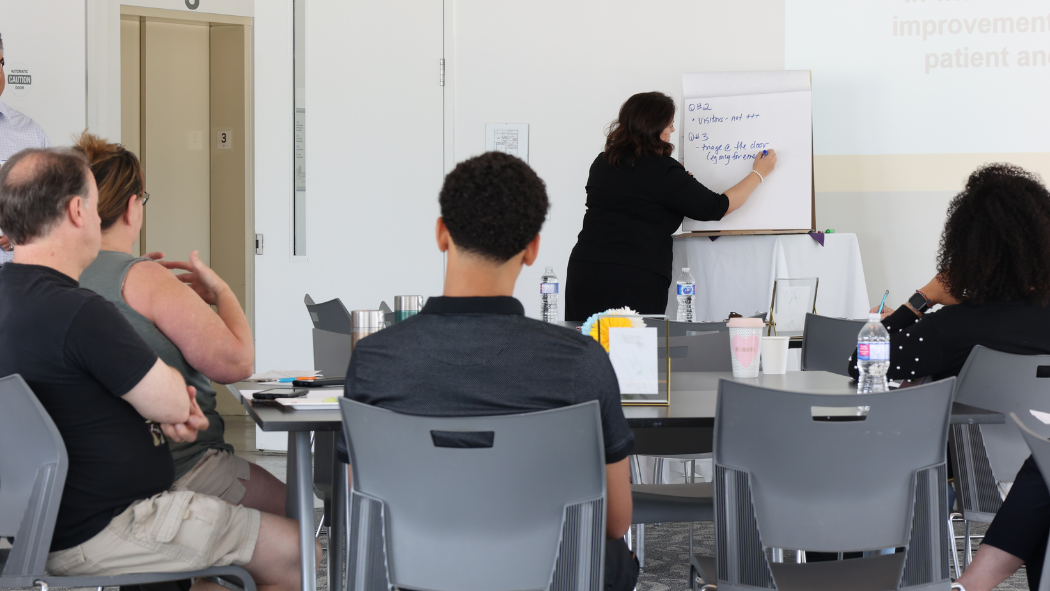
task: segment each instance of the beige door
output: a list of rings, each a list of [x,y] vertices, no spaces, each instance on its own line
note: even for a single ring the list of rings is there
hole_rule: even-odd
[[[210,178],[210,69],[209,65],[210,37],[208,25],[145,21],[144,52],[142,149],[147,191],[152,195],[146,209],[144,233],[146,251],[163,251],[168,259],[187,260],[191,251],[197,250],[206,265],[211,261]]]

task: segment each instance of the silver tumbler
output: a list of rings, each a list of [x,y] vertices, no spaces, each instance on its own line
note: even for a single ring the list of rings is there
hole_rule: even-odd
[[[352,349],[356,347],[357,342],[361,339],[382,329],[385,325],[383,318],[383,314],[381,310],[354,310],[350,312],[351,318],[351,345]]]
[[[423,300],[422,296],[414,295],[399,295],[394,298],[395,311],[394,316],[395,322],[399,322],[419,313],[423,304]]]

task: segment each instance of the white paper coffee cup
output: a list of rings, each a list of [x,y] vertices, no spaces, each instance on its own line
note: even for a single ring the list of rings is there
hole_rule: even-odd
[[[789,346],[789,337],[785,336],[765,336],[761,338],[761,353],[762,373],[767,374],[786,374],[787,358]]]

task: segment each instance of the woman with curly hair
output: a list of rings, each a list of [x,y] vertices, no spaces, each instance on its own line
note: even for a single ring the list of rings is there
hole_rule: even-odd
[[[928,377],[936,379],[958,375],[974,346],[978,345],[1013,354],[1050,354],[1050,193],[1036,176],[1008,163],[982,166],[970,176],[963,191],[950,202],[937,260],[938,275],[895,311],[885,309],[883,323],[891,337],[889,377],[898,381]],[[971,564],[958,581],[969,591],[990,590],[1026,563],[1030,589],[1038,587],[1050,526],[1050,491],[1031,457],[1024,463]],[[852,376],[857,377],[856,352],[848,365]],[[944,306],[935,312],[928,309],[937,304]]]
[[[672,236],[686,217],[703,221],[719,220],[740,207],[775,166],[777,156],[773,150],[756,154],[752,170],[738,183],[719,195],[695,180],[671,154],[675,147],[669,142],[674,129],[675,104],[671,98],[659,92],[635,94],[624,103],[608,134],[605,149],[592,163],[586,187],[587,197],[583,227],[569,260],[565,285],[566,320],[581,321],[598,312],[626,306],[640,313],[663,314],[667,306],[668,289],[672,280]]]

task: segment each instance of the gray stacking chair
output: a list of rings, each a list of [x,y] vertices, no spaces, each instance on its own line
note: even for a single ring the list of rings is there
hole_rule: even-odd
[[[645,554],[644,549],[645,523],[710,521],[712,513],[712,487],[710,483],[695,483],[692,477],[695,471],[695,460],[710,457],[708,453],[684,454],[680,453],[673,456],[662,456],[649,453],[640,447],[632,459],[632,495],[636,503],[631,522],[636,525],[636,541],[632,545],[643,567]],[[671,372],[727,372],[732,371],[732,366],[728,331],[715,331],[679,337],[671,336],[667,341],[670,346]],[[685,463],[686,482],[681,484],[663,484],[664,463],[668,460],[678,460]],[[652,484],[642,484],[639,456],[652,456],[655,460]],[[693,326],[723,323],[677,323]],[[662,359],[665,354],[661,345],[657,355]],[[688,543],[692,546],[692,529]],[[662,338],[657,344],[664,345]]]
[[[866,323],[866,320],[852,320],[828,317],[807,313],[805,320],[801,354],[801,367],[803,371],[825,371],[841,375],[849,375],[848,363],[856,349],[858,334]]]
[[[341,398],[340,403],[352,469],[351,518],[347,580],[347,591],[385,591],[392,587],[432,591],[603,590],[604,568],[606,472],[598,401],[528,414],[455,418],[404,415]]]
[[[108,587],[139,585],[201,577],[222,578],[228,588],[233,581],[246,591],[256,591],[255,583],[245,569],[235,566],[211,568],[193,572],[171,573],[146,573],[115,576],[81,577],[59,577],[46,574],[45,568],[68,467],[68,460],[63,440],[52,420],[21,377],[17,374],[0,379],[0,467],[0,538],[8,538],[12,544],[11,549],[0,549],[0,588],[22,588],[37,587],[44,591],[49,587]]]
[[[1029,454],[1029,448],[1012,421],[1005,424],[953,425],[949,436],[959,505],[964,521],[964,569],[972,558],[971,521],[990,523],[1003,502],[998,483],[1011,482]],[[1050,355],[1017,355],[999,352],[982,346],[975,346],[958,377],[955,396],[957,402],[1006,414],[1013,412],[1022,417],[1030,417],[1030,409],[1050,413],[1050,399],[1047,395],[1050,382]],[[1050,426],[1028,422],[1042,437],[1050,437]]]
[[[553,324],[576,330],[578,332],[580,331],[580,327],[583,325],[583,321],[560,321]]]
[[[1027,445],[1035,462],[1050,488],[1050,441],[1044,436],[1032,430],[1029,425],[1033,425],[1033,421],[1022,421],[1016,413],[1011,412],[1010,416]],[[1050,573],[1047,569],[1050,565],[1050,545],[1048,545],[1043,564],[1043,575],[1040,579],[1038,591],[1050,591]]]
[[[683,337],[688,336],[692,333],[697,333],[723,331],[727,331],[726,322],[681,322],[670,320],[666,321],[661,319],[647,318],[642,318],[648,327],[656,327],[658,330],[658,338],[663,338],[666,330],[670,337]]]
[[[954,378],[901,391],[864,395],[819,395],[772,390],[726,380],[720,381],[714,434],[716,558],[693,557],[691,567],[721,591],[776,589],[780,591],[835,589],[859,591],[896,589],[949,590],[946,469],[945,452]],[[905,552],[831,562],[805,563],[773,563],[767,556],[767,548],[784,548],[831,552],[880,550],[901,547]],[[836,407],[855,409],[859,406],[870,407],[865,417],[828,417]]]
[[[672,336],[667,339],[672,372],[720,372],[732,371],[729,331],[713,331],[687,336]],[[658,358],[662,359],[665,354],[664,340],[658,340]]]

